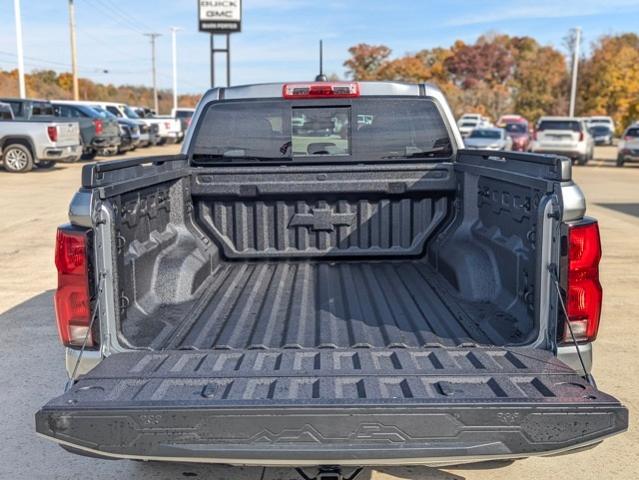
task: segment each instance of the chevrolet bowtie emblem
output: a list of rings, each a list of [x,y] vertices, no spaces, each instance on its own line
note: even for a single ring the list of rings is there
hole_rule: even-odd
[[[311,209],[311,213],[297,213],[290,219],[289,227],[308,227],[314,231],[333,231],[336,226],[348,226],[352,225],[355,218],[355,213],[335,213],[329,208],[323,209]]]

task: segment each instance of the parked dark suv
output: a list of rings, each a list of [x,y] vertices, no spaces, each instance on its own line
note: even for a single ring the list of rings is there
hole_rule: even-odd
[[[118,153],[118,147],[121,143],[120,132],[117,121],[113,119],[104,117],[94,110],[87,106],[76,104],[68,104],[62,101],[53,101],[55,116],[72,119],[78,122],[80,126],[80,132],[83,148],[83,158],[88,159],[94,158],[97,154],[104,155],[112,155]]]

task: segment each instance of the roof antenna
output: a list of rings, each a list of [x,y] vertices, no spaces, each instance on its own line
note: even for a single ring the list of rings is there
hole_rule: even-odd
[[[319,74],[316,76],[315,81],[320,82],[325,82],[328,80],[326,75],[323,72],[323,42],[321,39],[319,42]]]

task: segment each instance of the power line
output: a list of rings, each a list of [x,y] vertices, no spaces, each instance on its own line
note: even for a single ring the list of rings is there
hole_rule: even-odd
[[[143,34],[143,30],[139,29],[136,24],[127,20],[124,20],[116,15],[107,7],[100,3],[96,0],[85,0],[89,3],[95,7],[100,10],[113,21],[117,24],[121,26],[129,29],[139,34]]]
[[[126,21],[136,26],[139,25],[146,30],[154,30],[146,24],[135,17],[123,11],[122,7],[117,5],[111,0],[96,0],[104,3],[107,8],[109,7],[113,9],[112,12]]]

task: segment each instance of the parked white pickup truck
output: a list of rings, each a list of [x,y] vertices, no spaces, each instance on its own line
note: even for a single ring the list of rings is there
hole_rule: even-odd
[[[160,145],[166,143],[172,144],[181,142],[184,136],[181,120],[168,116],[158,116],[146,108],[138,107],[134,109],[139,117],[151,125],[157,125],[158,129],[159,143]]]
[[[0,153],[1,163],[7,171],[16,173],[29,171],[35,166],[41,168],[49,168],[59,161],[74,162],[80,159],[82,152],[80,141],[79,125],[75,122],[61,122],[45,120],[18,120],[2,115],[0,119]]]

